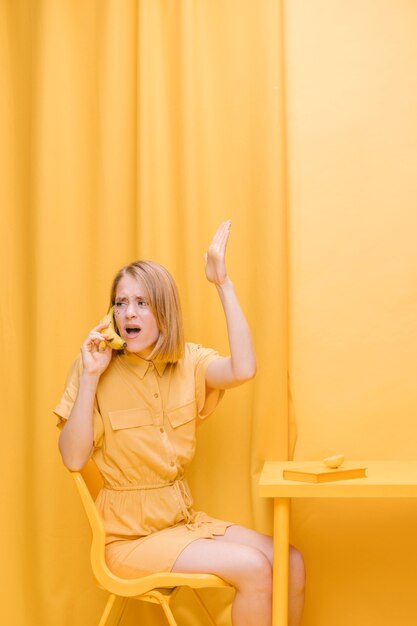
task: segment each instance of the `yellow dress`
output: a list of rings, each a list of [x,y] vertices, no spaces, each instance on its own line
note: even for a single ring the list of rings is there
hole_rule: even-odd
[[[231,523],[215,519],[202,512],[192,510],[192,499],[184,475],[185,468],[194,455],[196,438],[195,431],[198,421],[208,416],[216,407],[224,392],[220,390],[206,390],[205,374],[208,364],[219,355],[215,352],[196,344],[186,343],[184,358],[175,364],[145,360],[132,353],[115,353],[107,369],[101,376],[96,393],[93,419],[94,427],[94,445],[93,458],[104,478],[104,486],[97,498],[96,505],[103,518],[106,531],[106,559],[111,569],[120,576],[131,577],[157,571],[170,571],[178,556],[189,543],[197,539],[222,535]],[[62,426],[69,416],[77,394],[82,362],[80,355],[71,368],[64,393],[54,412],[59,418],[58,426]]]

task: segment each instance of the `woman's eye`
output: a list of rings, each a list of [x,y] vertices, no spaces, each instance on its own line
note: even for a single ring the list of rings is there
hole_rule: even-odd
[[[148,306],[148,302],[145,300],[141,299],[139,300],[138,301],[138,305],[143,308]]]
[[[115,302],[115,306],[118,308],[121,308],[125,306],[127,304],[124,302]]]

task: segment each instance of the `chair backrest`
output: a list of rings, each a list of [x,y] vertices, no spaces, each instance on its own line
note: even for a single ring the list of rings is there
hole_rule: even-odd
[[[81,472],[70,472],[74,480],[92,531],[92,539],[90,555],[93,574],[95,579],[99,586],[117,595],[128,596],[136,596],[148,591],[156,586],[172,586],[171,581],[166,578],[172,578],[172,574],[161,576],[153,574],[135,579],[123,579],[113,573],[109,568],[105,559],[105,531],[102,519],[95,504],[95,499],[103,483],[102,478],[94,462],[90,459]],[[187,575],[177,574],[176,578],[180,579]]]
[[[80,473],[71,471],[70,472],[74,480],[90,525],[92,534],[91,553],[91,563],[94,575],[99,585],[106,588],[108,576],[113,577],[109,569],[105,560],[105,532],[103,522],[94,502],[97,495],[103,484],[102,478],[95,463],[90,459]]]
[[[91,458],[80,472],[93,500],[95,500],[100,490],[103,486],[103,479],[94,461]]]

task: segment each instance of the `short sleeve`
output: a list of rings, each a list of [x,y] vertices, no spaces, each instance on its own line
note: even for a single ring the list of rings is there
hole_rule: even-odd
[[[220,356],[215,350],[203,347],[197,344],[189,344],[192,352],[195,364],[195,379],[198,416],[203,419],[209,416],[217,407],[224,394],[224,390],[220,389],[211,389],[206,387],[206,371],[209,364]]]
[[[64,392],[59,402],[53,410],[53,412],[59,419],[56,426],[61,429],[69,417],[78,393],[80,376],[82,372],[82,358],[80,354],[73,363],[67,376]],[[104,433],[104,428],[102,418],[98,409],[96,398],[94,401],[93,418],[94,442],[94,447],[100,447]]]

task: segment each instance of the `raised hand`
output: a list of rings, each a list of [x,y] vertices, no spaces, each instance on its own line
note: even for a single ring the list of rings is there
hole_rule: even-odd
[[[205,255],[205,273],[208,280],[218,285],[222,285],[224,282],[227,276],[225,261],[226,248],[229,236],[231,224],[231,220],[227,220],[219,225],[210,245]]]

